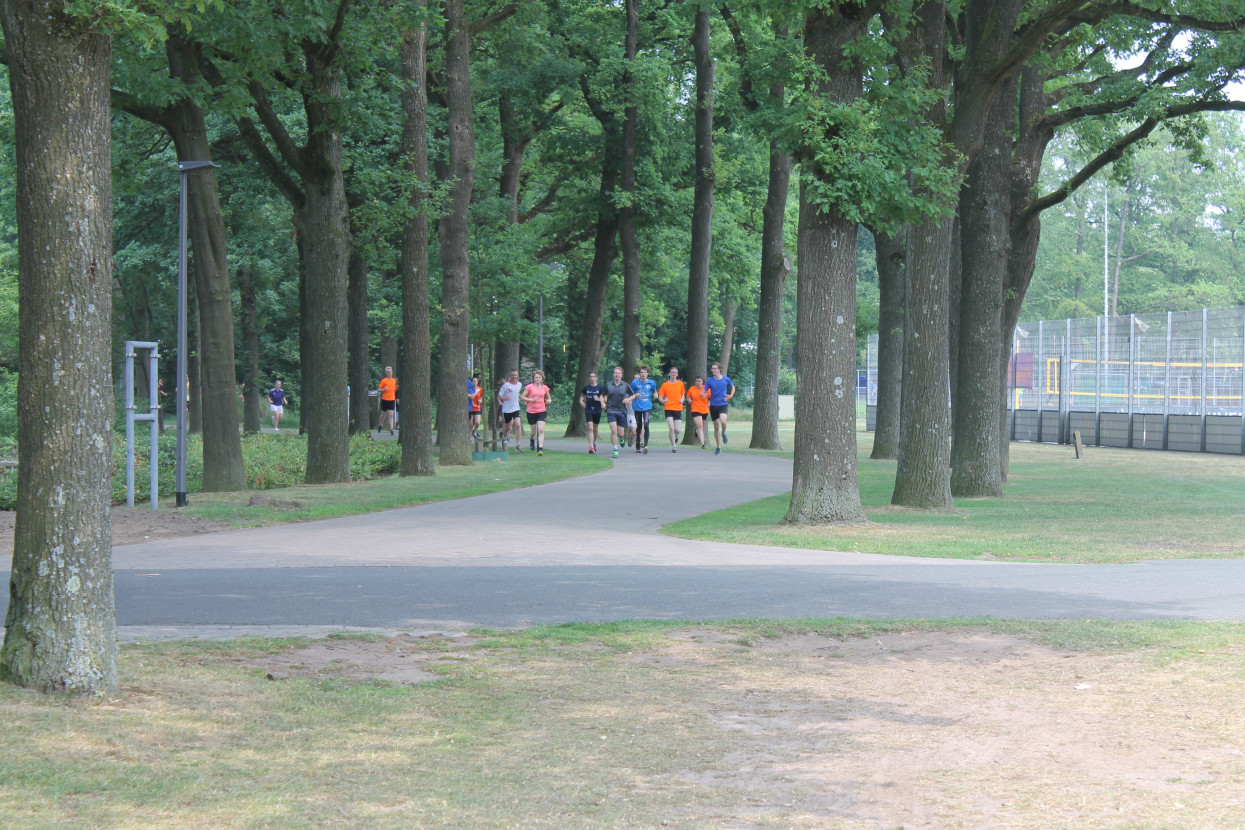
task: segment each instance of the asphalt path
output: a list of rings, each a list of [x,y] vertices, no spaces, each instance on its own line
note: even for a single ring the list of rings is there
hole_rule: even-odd
[[[944,618],[949,617],[1245,620],[1245,561],[1192,559],[1116,565],[1026,564],[886,556],[687,541],[659,533],[666,522],[788,491],[792,464],[783,458],[683,449],[677,455],[655,443],[647,456],[627,451],[605,472],[547,485],[348,518],[192,536],[114,548],[118,626],[122,636],[220,636],[359,628],[416,631],[453,631],[475,626],[519,627],[543,623],[644,618],[693,620],[750,617]],[[581,443],[549,441],[549,450],[583,451]]]

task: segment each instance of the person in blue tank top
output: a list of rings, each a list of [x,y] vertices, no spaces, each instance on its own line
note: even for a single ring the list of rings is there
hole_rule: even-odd
[[[643,452],[647,455],[649,436],[649,421],[651,416],[652,402],[658,390],[655,382],[648,378],[648,366],[641,366],[639,369],[640,377],[632,382],[631,387],[634,396],[632,406],[636,419],[636,433],[635,444],[637,453]]]
[[[737,390],[729,377],[722,374],[720,363],[715,362],[711,366],[711,377],[704,382],[710,394],[709,404],[710,416],[714,428],[715,444],[715,455],[721,454],[722,445],[728,442],[726,434],[728,404]]]

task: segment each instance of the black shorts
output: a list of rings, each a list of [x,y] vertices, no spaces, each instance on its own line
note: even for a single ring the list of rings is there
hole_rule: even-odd
[[[682,421],[682,410],[665,410],[665,417],[668,419],[673,419],[677,421]]]
[[[601,412],[597,411],[598,412],[585,412],[585,421],[598,425],[599,425],[601,418]]]
[[[520,418],[520,412],[518,410],[511,412],[506,412],[502,413],[503,415],[504,423],[509,423]]]
[[[396,410],[396,400],[386,400],[382,399],[380,402],[380,407],[382,411],[387,411]]]
[[[546,412],[542,412],[538,413],[527,413],[527,421],[529,425],[534,425],[540,422],[546,421]]]
[[[711,405],[710,408],[710,421],[717,421],[722,416],[727,414],[728,409],[728,405],[715,406]]]
[[[709,417],[706,413],[693,412],[689,413],[692,420],[696,420],[698,419],[702,421]]]

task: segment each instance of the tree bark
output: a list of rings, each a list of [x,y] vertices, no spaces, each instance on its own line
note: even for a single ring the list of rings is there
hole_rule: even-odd
[[[793,155],[782,150],[776,142],[770,142],[769,176],[766,203],[763,210],[762,251],[757,350],[752,430],[750,447],[756,449],[779,449],[778,421],[779,411],[778,399],[781,364],[783,304],[785,283],[791,267],[785,253],[784,233],[786,206],[793,163]],[[776,95],[781,102],[784,93],[779,86]]]
[[[735,326],[738,310],[738,305],[733,299],[729,299],[724,302],[723,315],[723,334],[718,363],[719,363],[723,374],[728,374],[730,358],[733,345]]]
[[[349,431],[353,434],[367,434],[370,429],[369,397],[370,383],[368,313],[368,263],[356,248],[349,258],[347,279],[349,352],[348,359],[349,410]]]
[[[474,143],[469,66],[469,36],[462,0],[447,0],[445,7],[446,23],[446,95],[448,104],[450,189],[445,213],[440,223],[442,274],[442,322],[439,354],[440,366],[438,389],[438,431],[439,463],[443,466],[471,465],[472,461],[466,417],[462,417],[469,346],[470,305],[469,296],[468,214],[474,178]]]
[[[795,524],[840,524],[866,521],[859,495],[855,431],[856,301],[856,223],[831,206],[822,208],[812,202],[807,183],[801,185],[798,251],[800,271],[797,286],[797,367],[799,386],[791,503],[784,521]],[[830,13],[816,9],[806,19],[804,39],[806,54],[824,72],[816,91],[839,104],[851,104],[863,94],[863,77],[859,59],[846,56],[846,47],[865,33],[870,11],[844,3]],[[805,176],[825,176],[810,160]]]
[[[226,229],[219,202],[215,169],[208,167],[187,174],[187,221],[193,254],[195,296],[198,313],[199,365],[198,406],[203,434],[203,491],[233,491],[246,489],[236,401],[237,383],[234,343],[232,296],[226,250]],[[203,109],[188,94],[171,104],[164,125],[174,143],[179,161],[212,161],[212,153]],[[171,75],[191,89],[203,83],[198,45],[170,29],[166,49]]]
[[[401,50],[402,75],[406,85],[402,94],[404,121],[402,148],[408,173],[417,183],[411,194],[409,216],[403,230],[401,256],[404,359],[401,366],[400,389],[406,389],[408,402],[400,438],[402,452],[400,474],[404,476],[434,476],[436,467],[432,444],[432,413],[427,403],[431,398],[431,322],[429,248],[429,203],[430,181],[427,134],[427,88],[425,84],[427,60],[427,24],[421,21],[418,26],[403,31]],[[426,10],[426,0],[421,0],[420,11]]]
[[[691,247],[689,265],[687,315],[687,373],[689,377],[708,376],[708,296],[715,181],[713,137],[714,65],[710,47],[710,6],[703,3],[697,11],[692,38],[696,83],[695,126],[695,186],[691,233]],[[685,443],[695,443],[694,430],[686,430]]]
[[[1010,185],[1012,138],[1016,115],[1017,82],[1006,83],[994,100],[986,124],[985,143],[969,166],[960,198],[962,268],[957,345],[959,352],[953,410],[951,465],[951,494],[964,497],[997,497],[1002,496],[998,420],[999,405],[1004,396],[1000,366],[1000,335],[1007,265],[1010,252]]]
[[[632,378],[641,360],[640,325],[640,312],[642,304],[639,244],[636,229],[636,138],[638,115],[633,69],[638,51],[638,0],[626,0],[625,58],[627,62],[623,82],[623,93],[626,97],[621,148],[621,185],[624,201],[617,215],[618,236],[622,254],[624,282],[623,336],[623,356],[624,378]],[[588,378],[584,377],[577,388],[582,388]]]
[[[117,690],[117,652],[111,553],[110,518],[114,400],[111,363],[112,251],[110,105],[110,40],[81,19],[66,17],[58,0],[8,0],[0,5],[15,126],[19,284],[18,477],[16,523],[5,638],[0,654],[0,677],[46,693],[107,694]]]
[[[874,442],[871,459],[896,459],[898,454],[903,361],[903,338],[904,312],[906,293],[907,229],[892,235],[874,231],[876,258],[880,292],[877,393]]]
[[[243,431],[248,434],[259,433],[263,422],[263,404],[266,400],[260,378],[259,345],[259,328],[256,295],[253,280],[253,271],[250,265],[244,265],[238,269],[237,276],[242,312],[241,324],[245,358]]]

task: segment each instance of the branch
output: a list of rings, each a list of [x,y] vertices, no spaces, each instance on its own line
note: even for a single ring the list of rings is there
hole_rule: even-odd
[[[536,262],[544,262],[555,256],[568,252],[583,242],[593,238],[596,234],[596,224],[565,238],[553,242],[538,250],[535,255]]]
[[[467,25],[468,34],[473,37],[495,27],[518,12],[523,0],[515,0],[497,11]]]
[[[111,102],[113,107],[142,120],[163,127],[167,127],[171,111],[170,107],[157,107],[145,103],[136,96],[116,89],[111,89]]]
[[[1035,126],[1039,128],[1058,128],[1081,118],[1119,113],[1138,102],[1144,93],[1160,87],[1180,76],[1188,73],[1194,67],[1190,64],[1183,64],[1170,68],[1159,75],[1136,94],[1123,99],[1088,104],[1053,113],[1039,120]],[[1100,84],[1104,79],[1097,79]]]
[[[301,175],[303,164],[302,153],[289,134],[272,105],[266,91],[258,81],[251,81],[246,85],[255,103],[256,114],[275,144],[279,154],[288,166]]]
[[[1239,31],[1245,28],[1245,17],[1223,20],[1212,20],[1184,14],[1170,14],[1144,7],[1132,2],[1125,1],[1095,6],[1093,11],[1084,15],[1074,14],[1071,19],[1079,23],[1086,22],[1093,23],[1114,15],[1129,16],[1158,23],[1167,23],[1186,28],[1209,32],[1230,32]]]
[[[720,7],[720,13],[726,24],[733,40],[736,54],[739,60],[741,76],[740,85],[740,92],[744,105],[749,111],[754,112],[758,110],[760,106],[756,100],[750,75],[747,71],[746,64],[748,49],[740,24],[731,11],[725,4]]]
[[[1046,195],[1033,200],[1021,210],[1017,218],[1017,224],[1023,224],[1041,212],[1063,202],[1082,185],[1109,164],[1121,158],[1128,147],[1148,137],[1159,124],[1167,120],[1199,112],[1245,111],[1245,102],[1231,101],[1200,101],[1172,106],[1160,115],[1147,118],[1133,130],[1118,139],[1083,167],[1059,188]]]

